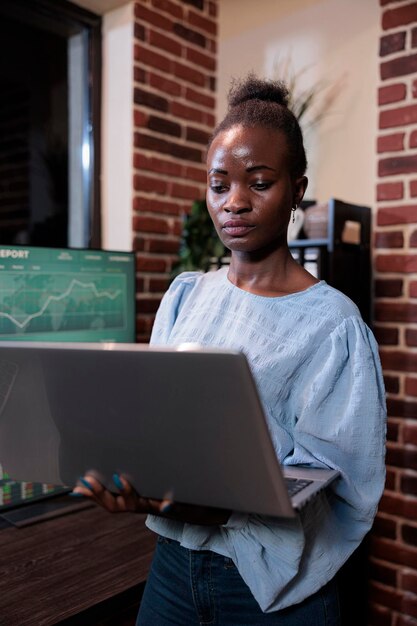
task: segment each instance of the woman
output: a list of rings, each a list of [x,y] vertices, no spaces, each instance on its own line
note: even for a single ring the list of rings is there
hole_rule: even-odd
[[[228,114],[214,132],[208,151],[207,164],[208,175],[207,206],[221,240],[231,251],[230,267],[206,274],[190,272],[177,277],[164,297],[156,318],[151,340],[153,344],[176,344],[188,342],[241,350],[246,354],[259,387],[278,458],[284,466],[301,464],[338,469],[342,476],[335,486],[306,506],[294,521],[290,521],[141,499],[122,477],[114,477],[121,494],[115,497],[88,475],[74,491],[93,497],[111,511],[132,510],[151,513],[146,524],[160,536],[138,617],[137,625],[243,624],[333,626],[340,623],[335,575],[370,529],[384,485],[385,396],[376,342],[350,299],[311,275],[292,259],[287,243],[287,229],[291,213],[300,203],[307,187],[305,150],[299,125],[287,106],[288,93],[284,85],[250,77],[230,90]]]

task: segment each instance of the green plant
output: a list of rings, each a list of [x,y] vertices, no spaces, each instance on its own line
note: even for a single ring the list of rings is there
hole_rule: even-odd
[[[184,271],[192,271],[197,270],[208,271],[210,267],[213,263],[219,263],[219,259],[224,256],[226,249],[218,237],[208,212],[205,200],[196,200],[193,204],[190,213],[185,216],[178,260],[173,267],[173,277]]]

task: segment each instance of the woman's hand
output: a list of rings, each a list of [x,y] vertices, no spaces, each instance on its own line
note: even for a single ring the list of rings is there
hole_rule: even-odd
[[[225,524],[230,516],[231,512],[223,509],[178,503],[168,499],[161,500],[141,497],[128,481],[122,476],[115,474],[113,480],[119,492],[115,494],[106,488],[92,474],[88,474],[80,479],[73,492],[90,498],[110,512],[115,513],[128,511],[162,516],[167,518],[185,522],[203,525],[220,525]]]

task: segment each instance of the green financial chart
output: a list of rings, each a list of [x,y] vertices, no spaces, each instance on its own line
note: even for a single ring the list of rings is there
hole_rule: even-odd
[[[4,247],[0,248],[0,340],[95,341],[134,341],[135,310],[134,301],[134,256],[130,253],[85,250],[24,247]]]

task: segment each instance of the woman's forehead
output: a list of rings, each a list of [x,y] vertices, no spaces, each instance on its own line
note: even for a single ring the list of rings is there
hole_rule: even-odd
[[[259,160],[257,159],[280,160],[287,155],[286,139],[282,132],[277,130],[264,128],[260,126],[252,127],[248,127],[237,125],[222,131],[215,137],[209,149],[207,161],[211,168],[218,163],[228,160],[247,161],[248,159]]]

